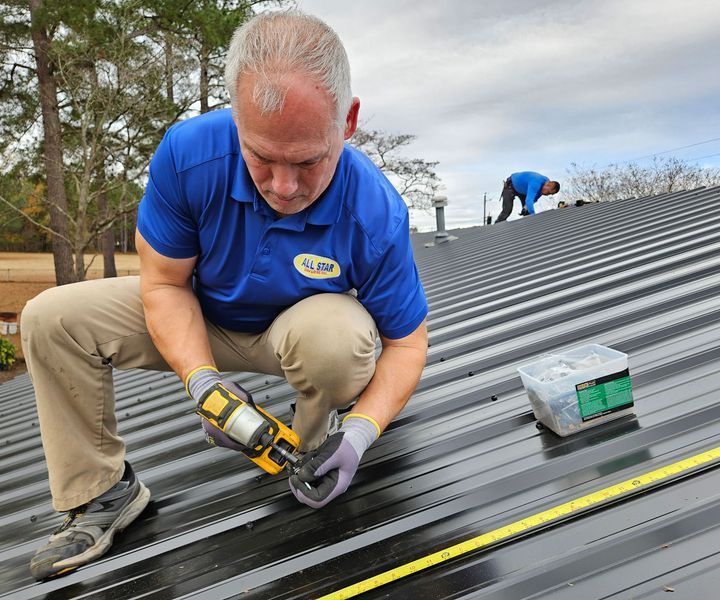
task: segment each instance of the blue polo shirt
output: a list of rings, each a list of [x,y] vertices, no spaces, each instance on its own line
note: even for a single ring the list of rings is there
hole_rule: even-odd
[[[313,204],[296,214],[278,218],[254,186],[241,155],[237,132],[229,109],[215,111],[178,123],[169,129],[153,157],[145,194],[138,208],[138,230],[155,251],[170,258],[196,258],[194,288],[206,319],[226,329],[251,333],[263,332],[282,310],[316,293],[344,293],[353,288],[384,336],[395,340],[414,332],[429,310],[416,268],[409,239],[409,218],[405,203],[387,179],[366,156],[346,144],[329,187]]]
[[[549,180],[549,178],[538,173],[530,171],[512,173],[511,178],[512,185],[516,192],[525,196],[525,206],[529,214],[535,214],[534,204],[541,195],[543,184]]]

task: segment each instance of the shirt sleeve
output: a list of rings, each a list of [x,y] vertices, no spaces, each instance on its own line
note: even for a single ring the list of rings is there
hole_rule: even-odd
[[[172,258],[191,258],[198,254],[199,248],[197,227],[184,196],[179,181],[171,146],[172,128],[163,138],[150,164],[148,181],[144,195],[138,208],[137,227],[143,237],[157,253]]]
[[[409,218],[406,214],[399,224],[388,245],[366,281],[358,290],[358,299],[373,317],[381,335],[390,339],[397,339],[407,336],[416,329],[427,315],[428,307],[423,287],[414,261],[409,232]]]
[[[528,214],[532,215],[535,214],[534,204],[540,196],[541,189],[542,183],[537,181],[533,180],[529,185],[527,190],[525,207],[526,207]]]

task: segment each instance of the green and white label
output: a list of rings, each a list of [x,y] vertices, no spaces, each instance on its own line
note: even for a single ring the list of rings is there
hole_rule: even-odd
[[[580,414],[584,422],[633,406],[632,389],[629,369],[575,385],[579,406]]]

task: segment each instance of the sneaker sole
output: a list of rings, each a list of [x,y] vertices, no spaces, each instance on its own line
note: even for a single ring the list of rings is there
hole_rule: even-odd
[[[98,558],[108,551],[112,544],[115,533],[121,532],[136,519],[145,508],[149,502],[151,495],[149,490],[142,482],[138,482],[140,487],[137,496],[120,513],[117,519],[99,539],[94,545],[81,554],[53,564],[53,568],[58,570],[48,577],[53,577],[65,574]]]

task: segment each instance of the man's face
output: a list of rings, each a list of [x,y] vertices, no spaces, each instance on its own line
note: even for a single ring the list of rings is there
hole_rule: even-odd
[[[543,184],[541,192],[542,195],[554,195],[558,191],[555,186],[555,185],[549,182],[547,182]]]
[[[253,182],[262,196],[280,217],[298,213],[313,203],[330,184],[346,139],[350,138],[356,129],[359,100],[354,98],[344,129],[337,126],[335,109],[332,97],[324,88],[305,76],[295,74],[284,77],[284,83],[290,87],[282,110],[263,115],[252,102],[255,75],[242,75],[242,83],[237,96],[236,119],[242,154]]]

